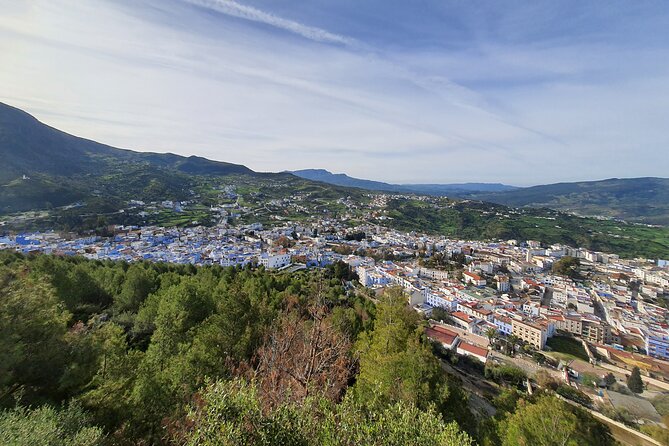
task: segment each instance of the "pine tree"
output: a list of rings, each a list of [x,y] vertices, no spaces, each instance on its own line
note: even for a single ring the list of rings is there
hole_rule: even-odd
[[[627,385],[629,389],[633,392],[638,394],[643,392],[643,388],[644,388],[640,373],[640,369],[638,367],[634,367],[627,381]]]

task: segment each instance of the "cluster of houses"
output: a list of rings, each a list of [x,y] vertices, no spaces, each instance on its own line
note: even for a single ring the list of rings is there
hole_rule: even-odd
[[[344,260],[356,271],[362,286],[379,289],[389,286],[399,286],[405,289],[414,308],[429,317],[436,307],[448,311],[451,326],[472,335],[485,336],[492,330],[503,336],[514,336],[535,349],[544,349],[548,339],[560,332],[571,334],[589,343],[621,350],[630,350],[662,359],[669,359],[669,328],[664,298],[669,296],[669,266],[666,261],[624,260],[615,255],[557,245],[545,247],[534,241],[479,242],[450,240],[443,237],[405,233],[374,225],[350,228],[337,221],[324,220],[308,226],[286,222],[281,226],[265,228],[259,223],[230,227],[226,226],[179,228],[145,227],[115,227],[115,237],[71,237],[53,232],[0,236],[0,249],[13,249],[22,253],[40,252],[62,255],[79,255],[92,259],[186,263],[201,265],[215,264],[225,266],[257,264],[269,269],[289,268],[293,265],[321,267],[338,260]],[[579,257],[583,269],[587,270],[587,280],[574,280],[551,273],[551,266],[563,256]],[[464,260],[464,269],[449,271],[420,266],[418,254],[426,256],[439,252],[449,258],[455,255]],[[366,256],[370,251],[381,252],[403,260],[386,261]],[[363,233],[365,237],[347,237],[352,233]]]
[[[58,255],[78,255],[91,259],[104,259],[128,261],[146,261],[201,265],[242,266],[257,264],[274,269],[285,267],[293,263],[295,259],[302,261],[305,266],[323,266],[332,262],[336,254],[318,248],[318,243],[312,240],[297,244],[289,250],[271,242],[284,237],[290,237],[298,227],[275,228],[263,231],[262,226],[255,224],[236,229],[215,227],[173,228],[147,227],[117,227],[115,236],[111,238],[95,237],[66,237],[54,232],[37,233],[0,237],[0,249],[12,249],[26,254],[37,252]]]
[[[485,364],[487,362],[489,353],[487,348],[482,346],[483,342],[475,343],[465,339],[458,332],[438,324],[432,323],[426,330],[426,335],[431,339],[438,343],[444,348],[463,356],[469,356]]]
[[[501,336],[513,336],[535,349],[545,349],[548,339],[559,333],[573,335],[590,344],[633,351],[661,359],[669,359],[669,330],[667,309],[660,305],[669,294],[669,269],[663,261],[653,263],[643,259],[622,260],[617,256],[556,245],[543,249],[534,242],[518,243],[511,241],[498,244],[467,242],[453,242],[444,247],[451,254],[466,254],[466,268],[461,273],[425,268],[414,262],[386,262],[359,261],[356,266],[361,284],[375,289],[391,285],[403,287],[410,297],[410,303],[416,310],[430,317],[436,307],[448,312],[449,324],[474,335],[487,336],[492,329]],[[579,258],[583,268],[588,271],[587,280],[574,280],[551,273],[552,263],[567,255]]]

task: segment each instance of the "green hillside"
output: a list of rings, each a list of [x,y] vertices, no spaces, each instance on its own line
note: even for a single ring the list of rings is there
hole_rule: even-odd
[[[531,208],[514,209],[490,203],[471,201],[458,201],[434,198],[429,202],[414,200],[394,200],[389,203],[389,225],[401,230],[436,233],[458,239],[499,239],[538,240],[547,244],[560,243],[599,251],[615,253],[627,258],[642,256],[653,258],[666,258],[669,254],[669,227],[651,227],[647,225],[574,216],[557,211]]]
[[[46,125],[19,109],[0,103],[0,172],[0,214],[62,206],[97,195],[112,199],[125,199],[128,192],[138,199],[178,199],[193,185],[192,175],[204,175],[253,174],[251,170],[244,166],[208,160],[200,157],[185,157],[172,154],[143,153],[119,149],[67,134]]]
[[[653,224],[669,225],[669,178],[649,178],[611,179],[598,181],[550,184],[493,193],[480,193],[470,194],[470,197],[514,207],[547,207],[581,215],[610,217]]]

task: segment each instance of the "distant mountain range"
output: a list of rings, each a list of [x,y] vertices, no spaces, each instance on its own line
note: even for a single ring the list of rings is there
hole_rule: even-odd
[[[551,184],[522,188],[496,183],[426,184],[392,184],[350,177],[344,174],[335,174],[323,169],[305,169],[291,172],[303,178],[343,186],[399,193],[416,193],[479,200],[514,207],[544,207],[587,216],[602,216],[652,224],[669,225],[669,178],[650,178],[610,179],[595,181]]]
[[[85,201],[87,207],[81,211],[92,217],[98,213],[115,213],[132,199],[148,201],[199,199],[204,210],[216,202],[218,178],[235,176],[258,192],[257,182],[273,183],[272,187],[256,193],[265,196],[276,194],[275,198],[298,189],[316,191],[323,199],[333,200],[346,195],[361,197],[362,189],[400,193],[414,193],[453,197],[517,207],[545,207],[579,214],[622,218],[632,221],[669,225],[669,179],[657,178],[613,179],[600,181],[558,184],[521,188],[493,183],[437,184],[411,184],[399,185],[354,178],[318,169],[279,173],[257,173],[242,165],[214,161],[194,156],[186,157],[173,154],[145,153],[119,149],[68,134],[48,126],[19,109],[0,103],[0,215],[26,211],[59,208]],[[278,192],[276,185],[283,187],[287,192]]]
[[[475,192],[494,192],[507,191],[517,189],[516,187],[497,183],[465,183],[443,184],[393,184],[370,180],[354,178],[342,173],[336,174],[330,172],[324,169],[305,169],[301,170],[291,171],[290,173],[309,180],[318,181],[341,186],[360,188],[370,190],[403,193],[415,193],[442,196],[446,196],[451,195],[455,196]]]
[[[595,181],[549,184],[518,189],[511,191],[501,191],[490,193],[475,192],[467,197],[514,207],[545,207],[586,216],[604,216],[652,224],[669,225],[669,178],[644,177],[638,178],[619,179],[615,178]]]

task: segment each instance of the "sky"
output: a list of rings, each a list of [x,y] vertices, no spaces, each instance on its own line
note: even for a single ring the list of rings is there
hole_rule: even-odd
[[[364,178],[397,183],[500,182],[517,186],[618,177],[669,176],[669,3],[665,0],[591,2],[579,0],[485,1],[463,0],[0,0],[0,101],[23,109],[46,123],[64,131],[118,147],[144,151],[169,152],[243,164],[259,172],[320,168]]]

